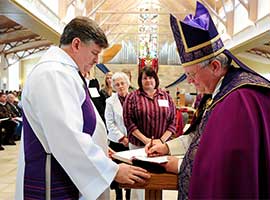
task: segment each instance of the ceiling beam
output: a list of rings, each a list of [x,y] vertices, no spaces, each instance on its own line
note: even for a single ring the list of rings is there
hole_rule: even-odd
[[[253,1],[249,1],[248,8],[248,12],[249,18],[252,22],[256,22],[258,18],[258,0],[251,0]]]
[[[126,1],[127,0],[114,0],[113,3],[110,3],[110,7],[106,9],[114,8],[113,9],[119,5],[125,5]],[[94,16],[91,17],[95,19],[97,16],[97,12],[95,12]],[[109,14],[111,15],[109,18],[109,19],[114,15]],[[101,19],[103,17],[101,14]]]
[[[96,12],[106,1],[107,0],[102,0],[96,7],[91,10],[89,14],[87,14],[87,17],[91,17],[92,15],[96,13]]]
[[[225,27],[226,25],[226,23],[219,15],[205,0],[201,0],[206,6],[207,8],[208,6],[209,11],[221,22]]]
[[[21,26],[20,25],[13,21],[3,15],[0,15],[1,27],[1,29],[7,29],[12,28],[17,26]]]
[[[226,29],[227,34],[231,37],[234,35],[234,10],[231,11],[227,13]]]
[[[112,27],[111,26],[109,30],[107,30],[107,32],[111,32],[114,28],[118,27],[118,26],[120,22],[120,18],[121,19],[124,14],[120,14],[116,20],[119,21],[119,23],[117,24]],[[142,2],[138,1],[140,2],[136,2],[134,6],[135,7],[136,7]],[[108,20],[107,18],[105,22],[104,20],[101,22],[104,22],[99,24],[100,26],[104,24],[102,23],[104,23]],[[131,6],[130,8],[125,11],[128,12],[133,8]],[[119,4],[120,5],[122,5],[120,4],[126,0],[121,0]],[[109,18],[113,16],[111,13],[108,17],[109,17]]]
[[[224,13],[226,17],[226,20],[228,16],[227,15],[226,6],[224,5],[226,5],[224,1],[225,0],[222,0],[222,6]]]
[[[129,27],[122,33],[116,33],[114,37],[112,38],[111,43],[115,42],[117,38],[120,38],[118,37],[124,34],[129,34],[127,33],[132,27],[131,26]],[[114,35],[113,33],[112,35]]]
[[[171,32],[160,32],[162,33],[156,32],[148,32],[144,33],[134,32],[109,32],[111,33],[107,33],[107,35],[118,35],[116,34],[125,35],[126,34],[131,35],[135,35],[133,34],[137,35],[142,34],[142,35],[147,34],[151,34],[166,35],[171,34]]]
[[[136,23],[128,23],[124,22],[126,23],[112,22],[107,22],[102,25],[112,25],[125,26],[129,26],[140,25],[144,25],[148,26],[152,25],[163,26],[169,26],[169,24],[160,23],[154,24],[156,23],[138,23],[140,22]]]
[[[67,4],[67,6],[69,6],[74,3],[75,0],[70,0]]]
[[[65,17],[67,13],[68,5],[69,7],[69,2],[66,0],[58,0],[58,15],[61,20],[63,20]]]
[[[28,10],[29,8],[24,7],[15,0],[10,0],[6,1],[0,0],[0,13],[6,16],[6,17],[19,24],[26,28],[30,29],[33,33],[37,34],[51,41],[56,44],[60,43],[59,42],[60,34],[46,23],[40,19],[38,18]]]
[[[268,54],[269,56],[270,52],[268,48],[260,47],[256,47],[254,48],[253,48],[247,51],[252,51],[259,52],[263,54]]]
[[[240,4],[242,4],[242,6],[244,6],[246,10],[248,10],[249,5],[247,5],[243,0],[239,0]],[[254,1],[254,0],[251,1]],[[256,1],[256,0],[255,0]],[[249,4],[249,3],[248,4]]]
[[[113,16],[114,15],[109,14],[111,15],[106,16],[105,19],[102,20],[99,24],[99,26],[101,26]]]
[[[119,33],[115,35],[110,41],[111,44],[114,44],[117,39],[121,34]]]
[[[45,46],[49,46],[53,43],[47,40],[39,40],[41,41],[36,41],[23,44],[19,46],[17,46],[8,50],[3,52],[5,55],[13,53],[18,53],[16,52],[24,51],[37,48]]]
[[[242,52],[246,51],[253,48],[257,46],[262,46],[270,41],[270,31],[268,28],[268,30],[249,39],[241,43],[240,43],[236,46],[230,49],[231,52],[236,54]],[[249,35],[251,35],[250,33]]]
[[[104,10],[99,10],[101,11],[97,11],[96,13],[103,14],[121,14],[126,15],[137,14],[135,15],[142,14],[153,14],[164,15],[168,15],[172,13],[173,14],[188,14],[188,12],[170,11],[172,12],[166,11],[168,12],[158,11],[154,11],[156,10],[150,11],[133,11],[135,10],[131,11],[120,11]]]
[[[48,46],[44,46],[40,47],[28,50],[23,51],[16,53],[8,54],[4,55],[4,59],[6,60],[7,66],[4,67],[4,69],[6,69],[22,59],[23,59],[31,55],[41,51],[47,50],[50,47]],[[8,59],[11,58],[12,58],[12,60]]]
[[[38,35],[31,32],[32,31],[26,30],[17,30],[19,31],[9,32],[4,34],[0,34],[0,44],[3,44],[8,43],[22,41],[20,40],[32,39],[36,37],[38,37]]]
[[[189,14],[193,11],[195,10],[195,5],[194,1],[190,1],[186,0],[185,1],[181,1],[181,3],[178,2],[180,1],[170,0],[159,0],[162,6],[161,6],[163,9],[163,6],[167,8],[169,10],[175,10],[176,7],[178,11],[180,10],[184,10],[185,14]],[[171,13],[175,15],[177,14],[175,13]]]

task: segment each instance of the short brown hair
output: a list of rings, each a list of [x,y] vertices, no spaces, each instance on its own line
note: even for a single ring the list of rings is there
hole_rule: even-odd
[[[60,46],[65,45],[71,44],[73,39],[77,37],[83,42],[88,42],[92,41],[96,43],[98,45],[103,48],[107,48],[108,46],[108,42],[105,34],[102,29],[98,26],[96,22],[86,17],[76,17],[68,23],[65,27],[60,39]]]

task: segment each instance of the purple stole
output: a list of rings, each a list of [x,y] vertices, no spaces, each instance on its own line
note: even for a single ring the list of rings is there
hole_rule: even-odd
[[[25,115],[23,115],[24,142],[25,165],[24,184],[24,200],[31,200],[36,199],[41,200],[46,199],[46,172],[45,174],[46,159],[48,155],[51,157],[51,165],[50,188],[49,192],[51,200],[61,200],[59,199],[72,200],[79,199],[79,191],[67,174],[52,154],[46,153],[43,147],[36,136],[29,123]],[[95,112],[90,100],[89,92],[87,88],[85,88],[86,98],[84,102],[81,107],[83,114],[83,132],[92,136],[94,132],[96,125],[96,119]]]
[[[201,136],[207,123],[209,117],[212,111],[216,104],[236,89],[242,87],[261,87],[270,88],[270,83],[260,76],[255,75],[252,73],[244,71],[240,69],[232,68],[228,72],[224,78],[218,94],[214,98],[211,103],[206,107],[206,111],[200,123],[195,131],[195,135],[183,159],[180,169],[178,182],[179,186],[178,200],[183,199],[188,199],[188,195],[190,179],[192,175],[193,162],[195,158],[196,152],[198,149]]]

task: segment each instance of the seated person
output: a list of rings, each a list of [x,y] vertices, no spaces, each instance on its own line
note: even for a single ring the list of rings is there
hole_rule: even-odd
[[[6,104],[9,110],[11,111],[15,121],[17,122],[17,127],[16,127],[14,139],[17,140],[19,140],[21,136],[22,124],[22,118],[21,120],[22,114],[22,110],[18,105],[18,100],[16,96],[12,93],[9,93],[7,96],[7,104]]]
[[[1,129],[1,133],[3,141],[2,141],[4,145],[15,145],[14,139],[14,135],[16,127],[17,127],[17,123],[14,118],[16,117],[8,107],[7,104],[7,97],[5,93],[0,93],[0,119],[2,119],[1,122],[0,127]]]

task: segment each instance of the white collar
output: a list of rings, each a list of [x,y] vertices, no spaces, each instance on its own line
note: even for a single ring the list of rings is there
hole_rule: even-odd
[[[224,77],[225,76],[221,77],[216,86],[214,91],[212,95],[212,99],[214,99],[214,98],[220,90],[221,85],[224,78]]]
[[[46,62],[50,61],[57,62],[67,65],[71,66],[72,67],[77,69],[78,71],[78,67],[74,60],[62,49],[56,46],[51,46],[47,51],[43,57],[41,58],[40,62]]]

